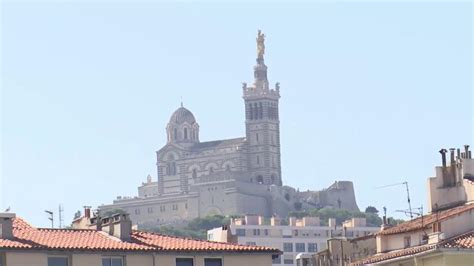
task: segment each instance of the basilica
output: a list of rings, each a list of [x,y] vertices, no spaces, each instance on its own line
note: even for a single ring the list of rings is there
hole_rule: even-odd
[[[199,136],[200,127],[193,113],[182,105],[172,114],[166,127],[167,143],[156,152],[156,162],[158,177],[156,182],[150,175],[138,189],[138,197],[119,197],[111,204],[99,206],[100,212],[118,208],[127,211],[135,224],[159,224],[183,221],[215,214],[227,215],[242,214],[256,214],[266,216],[285,216],[291,211],[304,208],[328,206],[358,211],[352,183],[347,181],[337,181],[329,187],[321,191],[308,191],[300,192],[289,186],[283,186],[281,168],[279,110],[280,88],[279,82],[271,87],[267,75],[267,67],[264,62],[265,46],[265,35],[259,30],[256,38],[257,56],[254,68],[254,81],[250,84],[242,83],[242,91],[244,102],[246,136],[238,138],[201,142]]]

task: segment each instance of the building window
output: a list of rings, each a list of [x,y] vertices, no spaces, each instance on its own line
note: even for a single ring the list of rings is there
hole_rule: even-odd
[[[173,204],[172,206],[172,210],[176,211],[177,209],[178,211],[178,205],[177,204]]]
[[[299,231],[298,230],[294,230],[294,236],[298,236],[299,235]]]
[[[259,184],[263,184],[263,177],[262,176],[258,176],[257,179],[257,183]]]
[[[222,266],[222,259],[218,258],[205,258],[204,261],[204,266]]]
[[[279,254],[278,256],[272,259],[272,264],[281,264],[281,257]]]
[[[166,210],[166,206],[164,205],[162,206],[160,206],[160,212],[165,212]]]
[[[258,119],[258,110],[257,103],[254,103],[253,113],[253,117],[254,119]]]
[[[212,174],[214,172],[214,168],[212,165],[209,169],[209,174]]]
[[[297,243],[296,242],[295,247],[296,252],[305,252],[305,243]]]
[[[140,214],[140,209],[135,209],[135,214],[138,215]]]
[[[308,252],[317,252],[317,243],[308,243]]]
[[[253,229],[253,235],[255,236],[259,236],[260,234],[260,229]]]
[[[405,236],[404,239],[404,247],[407,248],[411,246],[411,236]]]
[[[283,251],[286,252],[293,252],[293,243],[284,243],[283,247]]]
[[[259,135],[260,134],[256,133],[256,141],[258,144],[259,140]]]
[[[260,158],[257,154],[256,159],[257,165],[260,165]]]
[[[48,257],[48,266],[68,266],[68,257]],[[0,263],[2,262],[0,259]],[[3,265],[2,263],[1,265]]]
[[[188,137],[188,132],[187,128],[184,128],[184,139],[187,139]]]
[[[239,236],[245,236],[246,234],[245,229],[236,229],[236,235]]]
[[[120,257],[103,257],[102,260],[102,266],[123,266],[123,259]]]
[[[293,265],[294,261],[293,263],[293,258],[284,258],[284,264]]]
[[[268,229],[264,229],[264,235],[267,236],[268,236]]]
[[[148,213],[153,213],[153,208],[151,207],[148,208]]]
[[[176,258],[176,266],[193,266],[193,259],[191,258]]]
[[[226,167],[226,171],[231,171],[231,168],[229,164],[227,164]]]

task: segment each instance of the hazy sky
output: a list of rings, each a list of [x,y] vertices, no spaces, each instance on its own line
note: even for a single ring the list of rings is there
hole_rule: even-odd
[[[252,82],[256,54],[255,39],[257,29],[262,29],[266,35],[266,62],[271,83],[281,82],[280,106],[283,182],[296,188],[317,190],[329,186],[336,180],[353,180],[359,207],[374,205],[380,210],[386,206],[390,215],[404,216],[394,211],[407,208],[405,189],[401,186],[381,189],[375,187],[408,180],[411,189],[413,206],[426,205],[426,179],[434,174],[434,166],[440,163],[439,149],[473,144],[472,45],[472,7],[470,3],[313,3],[243,4],[123,2],[119,4],[90,2],[81,4],[57,1],[39,4],[3,1],[1,16],[2,160],[0,191],[0,211],[10,206],[14,212],[39,226],[49,226],[44,209],[57,209],[60,203],[65,207],[65,223],[70,223],[74,212],[86,205],[96,206],[111,202],[119,195],[137,195],[137,187],[150,174],[156,179],[155,152],[166,143],[165,127],[172,112],[179,107],[181,96],[185,106],[193,112],[200,125],[201,141],[244,136],[244,118],[241,82]]]

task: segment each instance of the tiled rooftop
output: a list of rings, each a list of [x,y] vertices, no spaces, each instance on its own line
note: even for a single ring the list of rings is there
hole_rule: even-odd
[[[104,232],[91,229],[56,229],[34,228],[19,217],[13,219],[13,239],[0,239],[0,249],[47,249],[91,251],[156,251],[160,252],[173,251],[206,252],[236,252],[263,253],[278,254],[279,250],[273,248],[258,246],[242,245],[189,239],[152,233],[137,231],[132,231],[131,237],[131,241],[123,241]]]
[[[474,230],[466,233],[444,240],[436,244],[428,244],[409,248],[387,252],[385,253],[377,254],[371,257],[358,261],[352,263],[352,265],[361,265],[372,264],[388,260],[397,258],[397,259],[418,254],[419,253],[427,251],[434,250],[441,248],[464,249],[474,249]]]
[[[474,209],[474,204],[468,204],[432,213],[398,225],[384,230],[377,233],[377,235],[386,235],[395,234],[413,231],[419,230],[423,228],[427,228],[431,226],[434,222],[441,221],[448,218]]]

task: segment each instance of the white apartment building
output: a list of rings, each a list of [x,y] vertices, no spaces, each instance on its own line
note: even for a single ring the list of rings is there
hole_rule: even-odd
[[[254,245],[272,247],[280,250],[284,253],[278,257],[273,259],[272,265],[296,265],[296,256],[301,253],[313,253],[326,248],[327,239],[336,236],[344,236],[348,238],[353,238],[367,235],[379,231],[380,227],[367,227],[365,218],[354,218],[345,222],[341,225],[336,225],[335,219],[329,219],[327,226],[322,226],[318,217],[306,217],[299,219],[292,217],[289,218],[289,225],[282,225],[279,218],[272,217],[268,223],[262,216],[248,215],[243,218],[232,219],[230,225],[212,229],[208,231],[208,241],[229,242],[247,245]]]

